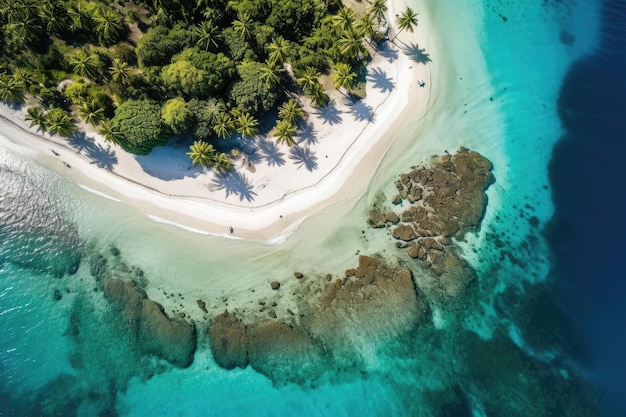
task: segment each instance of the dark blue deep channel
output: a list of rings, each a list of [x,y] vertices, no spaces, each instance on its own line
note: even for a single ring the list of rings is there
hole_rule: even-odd
[[[602,32],[599,47],[594,54],[572,66],[563,84],[559,101],[559,113],[565,133],[554,149],[550,167],[550,180],[552,185],[555,214],[547,234],[554,258],[552,278],[558,295],[569,314],[585,346],[584,366],[594,381],[609,393],[608,400],[618,409],[614,415],[626,416],[626,0],[605,0],[602,9]]]

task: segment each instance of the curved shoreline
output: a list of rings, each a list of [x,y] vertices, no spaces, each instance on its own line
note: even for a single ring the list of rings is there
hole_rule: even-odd
[[[236,237],[276,244],[285,240],[306,217],[334,203],[360,195],[396,137],[417,113],[422,118],[427,109],[432,91],[429,66],[413,62],[398,48],[393,49],[397,52],[390,51],[390,61],[381,56],[383,49],[377,51],[368,69],[376,68],[391,88],[385,93],[376,91],[375,81],[367,80],[368,95],[363,104],[377,117],[360,124],[358,120],[326,125],[326,121],[309,116],[313,131],[318,130],[323,133],[314,139],[316,151],[324,153],[331,161],[315,171],[304,173],[299,167],[286,163],[280,168],[260,166],[251,176],[258,188],[259,200],[244,201],[243,196],[233,203],[234,194],[218,197],[207,186],[207,180],[211,180],[211,174],[203,173],[192,178],[186,178],[189,169],[176,172],[184,178],[175,181],[159,179],[145,170],[133,155],[112,151],[117,163],[109,170],[100,167],[86,155],[70,146],[65,139],[57,137],[47,138],[28,128],[19,112],[6,106],[0,107],[0,125],[4,126],[3,133],[13,144],[35,150],[44,155],[48,154],[50,148],[62,153],[74,170],[59,164],[60,158],[49,155],[43,158],[44,164],[62,173],[83,189],[121,201],[139,210],[151,219],[157,218],[185,229],[214,235],[229,236],[228,226],[234,227]],[[397,39],[416,43],[416,35],[403,32]],[[403,6],[402,1],[396,1],[389,7],[389,15],[393,17],[394,9]],[[96,136],[94,143],[110,151],[109,144]],[[339,102],[335,109],[341,116],[349,106]],[[427,84],[426,90],[417,86],[418,79],[424,79]],[[386,78],[389,70],[395,78]],[[37,141],[24,137],[25,133]],[[174,187],[181,194],[171,192]],[[301,185],[303,178],[308,182]],[[241,175],[247,179],[247,172]]]

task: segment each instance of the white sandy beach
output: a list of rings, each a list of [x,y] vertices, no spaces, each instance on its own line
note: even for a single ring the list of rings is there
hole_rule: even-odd
[[[26,107],[15,110],[4,104],[0,106],[0,130],[0,142],[8,146],[31,149],[37,152],[39,161],[56,170],[85,189],[135,207],[154,220],[178,225],[194,232],[273,242],[280,242],[307,216],[335,202],[356,198],[364,191],[371,176],[398,134],[411,121],[425,114],[433,90],[428,64],[418,62],[419,49],[426,47],[431,55],[433,46],[418,25],[414,33],[402,32],[395,41],[402,49],[389,42],[375,54],[369,67],[366,87],[367,97],[362,101],[350,103],[337,91],[331,92],[331,104],[323,109],[305,108],[309,115],[306,129],[296,135],[297,146],[275,145],[274,138],[260,136],[242,150],[241,156],[228,176],[219,177],[213,171],[193,167],[187,155],[187,146],[174,144],[156,149],[149,155],[136,157],[105,141],[92,130],[70,141],[65,138],[40,134],[29,128],[24,119]],[[395,21],[395,14],[405,8],[404,1],[389,2],[389,21]],[[426,86],[420,87],[417,80],[425,80]],[[230,226],[235,230],[232,235],[227,231]]]

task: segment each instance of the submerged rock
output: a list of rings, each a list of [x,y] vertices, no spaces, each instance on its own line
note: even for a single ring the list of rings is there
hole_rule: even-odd
[[[128,324],[130,333],[140,350],[145,353],[155,355],[164,359],[179,367],[186,367],[192,364],[196,346],[196,331],[193,323],[173,319],[168,317],[161,306],[157,303],[149,299],[144,291],[133,283],[115,278],[109,278],[104,283],[103,290],[106,297],[116,310],[121,312]]]
[[[390,267],[380,258],[360,256],[358,267],[347,270],[345,278],[329,282],[321,298],[312,304],[298,305],[298,314],[287,308],[289,322],[269,320],[265,314],[245,323],[230,313],[226,312],[214,318],[209,327],[212,352],[217,364],[225,368],[244,367],[249,363],[254,369],[270,378],[277,384],[293,383],[304,384],[312,382],[329,369],[353,366],[360,348],[352,343],[355,339],[367,340],[374,344],[387,341],[413,329],[428,317],[429,310],[427,305],[416,291],[411,272],[407,269]],[[275,319],[277,315],[274,310],[270,310],[269,317]]]
[[[247,326],[233,314],[228,312],[224,312],[213,319],[209,327],[209,332],[212,354],[217,364],[221,367],[227,369],[232,369],[236,367],[245,368],[248,364],[248,355]]]
[[[463,293],[476,277],[474,271],[457,255],[452,238],[462,239],[466,233],[477,231],[487,204],[486,190],[494,181],[492,173],[492,164],[480,154],[461,148],[456,154],[443,156],[437,159],[431,167],[415,167],[411,172],[400,175],[400,180],[396,181],[396,187],[405,192],[400,194],[408,207],[400,214],[400,222],[391,232],[392,236],[399,241],[395,246],[401,249],[408,247],[408,256],[420,261],[423,268],[428,271],[428,278],[420,277],[419,286],[428,292],[430,296],[442,301],[454,299]],[[370,215],[370,220],[380,218],[381,208],[375,208]],[[393,205],[399,204],[394,198]]]

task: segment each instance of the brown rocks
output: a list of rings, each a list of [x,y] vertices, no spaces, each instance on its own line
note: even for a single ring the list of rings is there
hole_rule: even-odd
[[[347,270],[345,278],[326,283],[326,288],[320,300],[311,304],[298,304],[296,309],[286,308],[285,321],[276,320],[277,314],[273,309],[267,312],[268,317],[259,316],[245,324],[229,313],[223,313],[212,320],[209,329],[213,354],[217,363],[224,368],[245,367],[248,363],[257,371],[267,376],[276,384],[293,383],[310,384],[334,366],[339,369],[345,366],[353,366],[358,353],[352,340],[366,340],[373,343],[385,343],[403,333],[410,331],[428,316],[428,306],[416,291],[411,272],[407,269],[390,267],[378,257],[359,256],[359,267]]]
[[[272,281],[270,284],[272,290],[277,290],[279,289],[281,284],[277,281]]]
[[[129,327],[128,329],[137,346],[143,353],[156,355],[180,367],[187,367],[193,362],[193,358],[196,347],[196,334],[195,327],[192,323],[170,319],[159,304],[147,298],[146,293],[131,282],[109,277],[103,284],[104,295],[116,310],[120,311]]]
[[[401,224],[394,228],[392,232],[392,236],[397,239],[407,242],[411,241],[417,238],[418,236],[415,230],[411,225],[405,224]]]
[[[245,368],[248,363],[247,336],[247,326],[243,323],[232,313],[224,312],[213,319],[209,327],[209,332],[211,347],[214,359],[218,365],[226,369],[232,369],[236,367]]]
[[[310,334],[303,330],[282,322],[271,321],[273,322],[263,322],[251,325],[248,331],[249,363],[255,370],[271,378],[275,383],[284,384],[288,382],[305,383],[323,374],[327,368],[323,366],[326,359],[324,350],[315,343]]]
[[[466,233],[477,230],[483,215],[487,202],[485,191],[494,180],[491,163],[478,153],[461,148],[455,155],[446,154],[439,158],[429,167],[415,167],[411,172],[402,174],[395,184],[399,194],[392,202],[395,205],[409,206],[400,214],[400,223],[390,231],[392,235],[398,241],[397,248],[408,248],[408,256],[421,261],[421,265],[438,279],[438,285],[428,285],[429,290],[436,291],[438,296],[459,296],[473,279],[474,273],[456,253],[452,237],[462,239]],[[384,208],[377,208],[378,213],[385,213]]]
[[[303,278],[303,274],[300,272],[294,272],[294,274],[295,278],[299,279]]]

